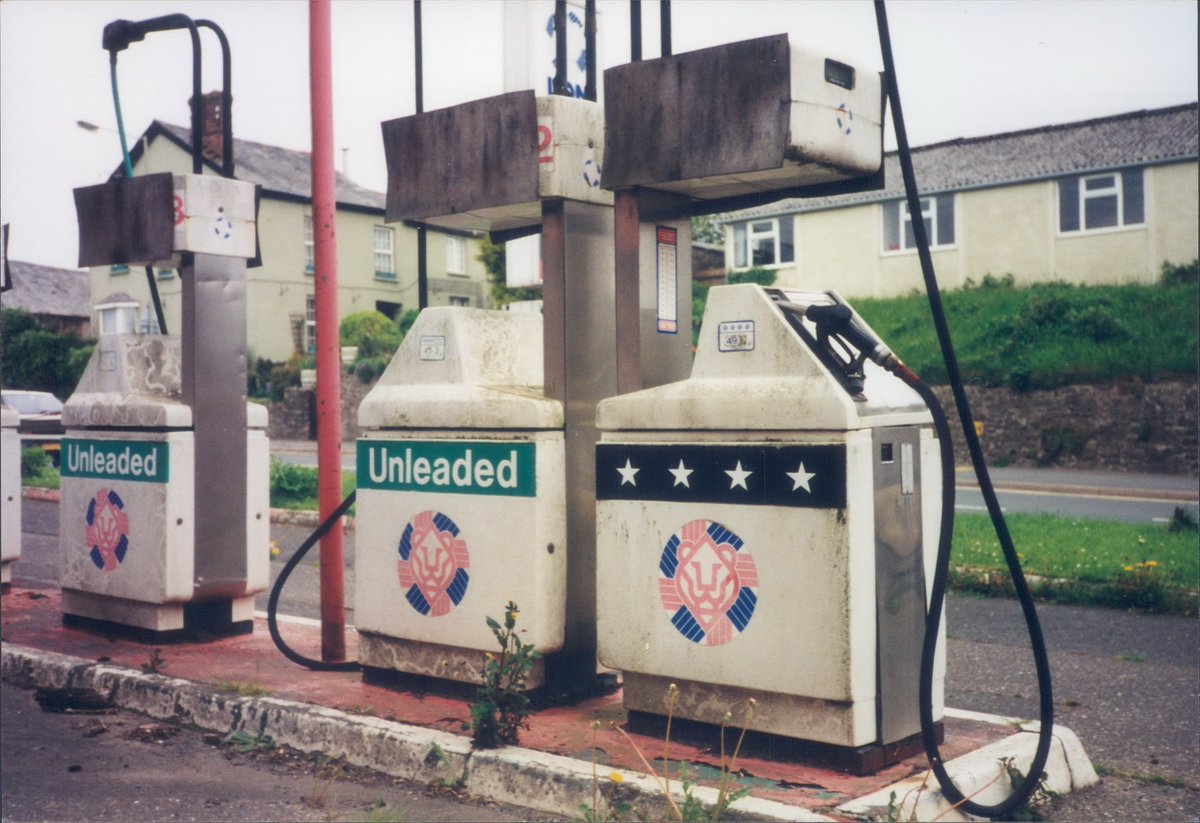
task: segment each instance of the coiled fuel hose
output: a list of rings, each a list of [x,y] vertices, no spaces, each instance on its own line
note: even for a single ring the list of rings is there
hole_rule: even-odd
[[[272,640],[279,651],[292,662],[315,671],[359,671],[362,665],[355,661],[331,663],[307,657],[292,649],[283,639],[278,627],[277,614],[279,598],[289,576],[307,553],[335,524],[340,524],[340,520],[355,502],[356,492],[352,491],[335,510],[297,549],[289,559],[275,581],[268,600],[267,613],[268,629]]]
[[[955,469],[949,424],[936,396],[912,371],[895,360],[890,370],[920,395],[930,410],[941,447],[942,485],[942,507],[938,553],[925,628],[920,670],[920,714],[923,744],[931,767],[948,801],[967,813],[981,817],[1001,818],[1028,802],[1040,784],[1052,741],[1053,721],[1053,699],[1049,664],[1040,624],[1020,563],[993,487],[974,426],[948,328],[934,271],[924,221],[912,220],[923,277],[937,335],[973,467],[1008,568],[1027,626],[1037,675],[1040,709],[1040,725],[1036,750],[1027,773],[1006,800],[994,805],[979,804],[965,797],[948,774],[938,746],[932,710],[933,666],[949,568],[954,515]],[[922,213],[903,117],[884,0],[875,0],[877,25],[909,211],[916,216]]]

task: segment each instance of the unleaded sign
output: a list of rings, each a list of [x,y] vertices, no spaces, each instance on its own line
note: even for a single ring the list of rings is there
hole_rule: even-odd
[[[440,492],[445,493],[532,497],[536,494],[536,448],[533,443],[519,442],[360,440],[357,445],[357,488],[364,489]]]
[[[61,445],[61,459],[60,472],[63,477],[93,478],[141,482],[164,483],[169,482],[169,445],[164,442],[112,440],[92,440],[64,438]]]

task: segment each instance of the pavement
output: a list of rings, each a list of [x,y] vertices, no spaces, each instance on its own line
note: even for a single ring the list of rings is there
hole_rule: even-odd
[[[3,651],[0,672],[5,682],[22,686],[90,688],[125,708],[221,733],[265,734],[300,751],[318,751],[379,772],[424,783],[452,782],[473,796],[571,817],[592,800],[597,771],[601,790],[651,816],[665,816],[660,785],[648,771],[643,755],[657,768],[663,753],[663,739],[623,730],[625,718],[619,693],[537,711],[517,747],[475,752],[464,730],[470,716],[467,702],[438,694],[397,691],[365,682],[359,673],[313,673],[287,662],[272,645],[260,613],[253,634],[198,643],[177,643],[161,647],[161,663],[154,665],[151,646],[62,626],[58,591],[51,583],[19,581],[3,599]],[[1198,782],[1190,756],[1168,758],[1163,751],[1196,751],[1194,714],[1196,706],[1196,622],[1164,617],[1162,626],[1115,612],[1110,626],[1101,610],[1058,609],[1043,619],[1054,656],[1060,719],[1086,728],[1085,741],[1098,740],[1107,762],[1105,785],[1083,795],[1082,814],[1112,814],[1111,804],[1145,810],[1140,819],[1176,819],[1156,814],[1164,805],[1194,814]],[[983,608],[961,599],[949,605],[949,655],[973,674],[946,689],[950,705],[987,706],[993,713],[947,709],[944,755],[961,788],[982,787],[979,802],[996,802],[1008,791],[1000,763],[1010,756],[1018,769],[1028,766],[1037,727],[1012,717],[1031,710],[1030,685],[1003,673],[1029,668],[1011,649],[1023,645],[1022,637],[989,637],[997,627],[1017,626],[1013,603],[986,600]],[[870,776],[859,777],[751,752],[738,758],[738,771],[751,794],[730,807],[731,817],[768,820],[833,820],[884,816],[892,793],[902,805],[901,819],[966,819],[949,807],[928,776],[924,755],[914,756]],[[1197,497],[1194,479],[1030,469],[996,469],[996,486],[1120,490],[1121,494]],[[1071,728],[1057,725],[1046,787],[1057,794],[1054,819],[1073,819],[1068,794],[1098,782],[1096,772]],[[671,762],[688,762],[699,798],[712,803],[718,794],[721,759],[716,731],[707,739],[671,740]],[[1152,730],[1128,701],[1151,694],[1131,672],[1140,668],[1179,699]],[[312,657],[319,656],[319,625],[309,618],[283,618],[287,642]],[[311,454],[315,443],[273,442],[274,453]],[[268,696],[242,697],[230,690],[240,684],[259,686]],[[358,636],[349,628],[347,656],[354,659]],[[297,517],[276,512],[273,538],[286,521]],[[343,457],[353,466],[351,443]],[[1130,649],[1113,652],[1117,639]]]

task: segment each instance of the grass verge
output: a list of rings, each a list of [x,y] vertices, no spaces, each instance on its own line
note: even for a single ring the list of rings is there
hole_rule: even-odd
[[[1200,570],[1196,529],[1185,527],[1172,532],[1164,525],[1061,517],[1042,514],[1009,514],[1006,519],[1032,592],[1041,600],[1181,614],[1195,614]],[[950,585],[955,590],[1002,596],[1014,596],[1014,589],[988,516],[980,514],[960,514],[956,516]]]

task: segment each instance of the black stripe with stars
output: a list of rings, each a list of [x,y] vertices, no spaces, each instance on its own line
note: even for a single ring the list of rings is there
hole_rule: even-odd
[[[844,445],[778,446],[752,445],[671,445],[603,444],[596,446],[597,500],[640,500],[781,506],[840,509],[846,507],[846,451]]]

